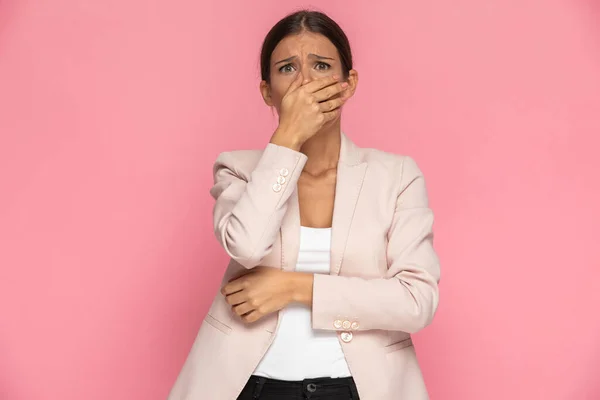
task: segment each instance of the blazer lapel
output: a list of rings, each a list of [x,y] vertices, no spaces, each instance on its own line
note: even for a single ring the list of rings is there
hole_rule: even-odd
[[[331,263],[330,274],[335,276],[339,274],[355,210],[367,168],[367,163],[361,161],[359,151],[355,144],[342,133],[341,141],[340,156],[338,164],[332,226],[331,255]]]
[[[331,255],[331,263],[330,274],[338,275],[340,270],[346,245],[359,195],[367,168],[367,163],[361,161],[358,147],[342,133],[341,138],[340,157],[338,163],[332,226]],[[297,261],[300,243],[300,217],[297,187],[288,201],[288,208],[284,216],[280,230],[281,248],[281,269],[288,271],[294,271]]]
[[[281,247],[281,269],[288,271],[294,271],[297,261],[300,243],[300,226],[301,226],[299,209],[298,192],[296,187],[293,193],[288,200],[288,208],[283,218],[280,231]]]

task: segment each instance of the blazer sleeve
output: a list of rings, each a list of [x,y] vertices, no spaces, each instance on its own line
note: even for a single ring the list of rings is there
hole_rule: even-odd
[[[314,329],[333,330],[348,330],[334,326],[335,321],[350,321],[359,330],[379,329],[415,333],[429,324],[432,320],[437,308],[439,299],[438,285],[440,277],[439,261],[433,247],[433,228],[434,216],[428,205],[428,198],[424,178],[416,163],[410,157],[404,157],[401,166],[401,185],[388,237],[387,255],[388,271],[384,278],[375,279],[315,274],[313,289],[312,324]]]
[[[287,208],[287,201],[295,189],[302,170],[307,160],[307,155],[285,147],[269,143],[255,167],[249,175],[242,172],[240,168],[244,161],[245,154],[241,152],[226,152],[219,155],[213,166],[214,184],[210,191],[211,196],[216,200],[213,211],[214,232],[218,240],[230,257],[245,267],[250,269],[260,264],[264,257],[269,254],[275,241]]]

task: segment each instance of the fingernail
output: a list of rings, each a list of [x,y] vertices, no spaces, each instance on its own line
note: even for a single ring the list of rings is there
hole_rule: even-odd
[[[342,88],[345,88],[349,85],[348,84],[347,82],[343,82],[341,85]]]
[[[337,79],[339,78],[337,74],[336,76],[334,73],[333,78],[334,79],[338,80]]]

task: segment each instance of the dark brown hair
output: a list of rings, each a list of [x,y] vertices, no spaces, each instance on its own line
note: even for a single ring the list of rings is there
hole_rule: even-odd
[[[275,48],[281,40],[290,35],[298,34],[305,31],[320,34],[328,38],[337,49],[341,59],[344,78],[348,77],[349,72],[352,68],[352,55],[350,45],[347,37],[338,24],[325,14],[317,11],[301,10],[288,15],[276,23],[267,34],[263,42],[260,59],[261,67],[261,79],[270,83],[270,74],[271,56]]]

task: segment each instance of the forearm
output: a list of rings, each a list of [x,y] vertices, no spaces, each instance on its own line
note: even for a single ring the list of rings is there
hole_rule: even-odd
[[[360,278],[339,276],[323,275],[315,276],[313,288],[312,320],[314,329],[333,330],[341,330],[335,325],[336,321],[349,321],[357,326],[356,330],[384,329],[414,333],[428,325],[432,320],[438,304],[438,288],[434,277],[424,274],[416,279],[405,281],[398,277],[374,279],[369,280]]]
[[[247,268],[254,268],[269,253],[280,229],[282,219],[287,209],[287,202],[295,189],[298,179],[307,159],[305,155],[291,149],[273,144],[269,144],[247,182],[238,179],[232,180],[230,176],[236,172],[228,167],[229,159],[218,160],[216,168],[223,170],[216,175],[221,181],[216,183],[212,193],[216,199],[214,210],[214,227],[217,238],[230,257]]]

